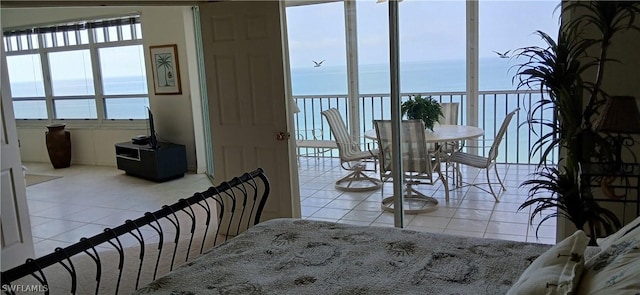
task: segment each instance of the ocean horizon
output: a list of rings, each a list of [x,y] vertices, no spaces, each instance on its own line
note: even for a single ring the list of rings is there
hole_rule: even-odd
[[[406,62],[400,64],[401,93],[446,92],[462,92],[466,90],[466,60],[444,60],[442,61]],[[324,64],[320,67],[300,67],[291,69],[292,96],[318,95],[347,95],[347,79],[346,66],[338,65]],[[479,82],[480,90],[515,90],[515,86],[511,84],[512,76],[509,72],[509,59],[496,58],[480,58]],[[359,91],[361,95],[376,94],[388,94],[390,90],[389,66],[385,64],[361,64],[359,68]],[[142,94],[148,90],[145,76],[132,76],[130,77],[105,78],[103,88],[107,94]],[[111,99],[107,106],[118,113],[116,119],[145,119],[145,108],[148,104],[148,99],[137,99],[132,101]],[[70,96],[76,95],[93,96],[93,81],[77,79],[75,80],[59,80],[55,81],[54,96]],[[42,81],[10,83],[13,98],[30,97],[45,97]],[[16,118],[46,118],[46,106],[35,101],[16,103]],[[95,108],[95,102],[88,102],[76,106],[69,100],[65,100],[64,117],[76,119],[88,119],[96,118],[97,114],[88,112],[89,108]]]
[[[466,92],[466,59],[456,60],[429,61],[417,62],[404,62],[400,64],[400,75],[401,93],[448,92]],[[319,67],[314,66],[291,68],[292,96],[321,95],[347,95],[347,78],[346,65],[323,65]],[[504,90],[515,90],[517,85],[511,83],[516,69],[511,69],[513,65],[510,59],[496,57],[494,58],[480,58],[479,63],[479,90],[483,91]],[[390,92],[390,76],[388,64],[361,64],[359,68],[359,91],[360,95],[373,94],[384,94]]]
[[[466,92],[466,62],[462,60],[410,62],[401,63],[401,92],[407,94],[441,92]],[[293,96],[329,97],[334,95],[347,96],[347,79],[346,66],[323,65],[319,67],[291,68],[291,81]],[[361,129],[365,130],[373,128],[372,119],[390,119],[390,108],[384,106],[389,98],[389,67],[384,64],[367,64],[359,66],[359,91],[361,97],[368,97],[377,103],[365,103],[361,100]],[[479,91],[516,91],[516,86],[511,83],[513,77],[510,59],[495,58],[480,59],[479,82]],[[297,105],[301,111],[295,115],[295,132],[309,138],[308,130],[323,129],[322,138],[329,138],[329,130],[319,112],[330,106],[316,98],[306,103]],[[110,115],[108,119],[147,119],[148,96],[141,95],[133,99],[106,99],[105,108]],[[67,119],[97,119],[95,99],[73,100],[56,100],[63,107],[63,111],[58,111],[58,115],[63,115]],[[114,94],[138,94],[146,91],[146,78],[141,76],[104,79],[105,88]],[[480,100],[480,122],[500,123],[507,111],[515,107],[515,101],[500,97],[486,102],[489,111],[482,113],[485,102]],[[26,99],[14,102],[14,110],[17,119],[38,119],[48,117],[45,102]],[[89,97],[93,94],[93,82],[85,80],[58,80],[56,86],[57,95],[82,94]],[[44,90],[41,83],[33,82],[11,83],[12,97],[31,97],[44,96]],[[466,95],[447,97],[446,101],[461,102],[460,123],[465,124]],[[337,106],[344,117],[347,113],[346,98],[343,103]],[[491,125],[485,127],[486,136],[491,136],[497,126]],[[492,107],[498,105],[502,108],[494,113]],[[521,151],[520,157],[528,156]],[[511,143],[515,138],[508,139]],[[526,140],[522,138],[517,141]]]

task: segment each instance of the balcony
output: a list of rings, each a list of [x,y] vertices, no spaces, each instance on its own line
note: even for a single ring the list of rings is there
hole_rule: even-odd
[[[468,106],[465,92],[442,92],[406,93],[401,95],[403,101],[408,100],[410,95],[419,94],[423,96],[430,96],[441,102],[455,102],[460,103],[461,113],[459,119],[459,125],[476,125],[469,121],[477,119],[477,126],[485,130],[485,135],[479,139],[483,147],[478,150],[479,154],[484,155],[488,152],[494,136],[507,113],[518,107],[522,110],[516,114],[510,126],[500,147],[498,162],[508,164],[535,164],[539,163],[539,157],[530,153],[532,145],[538,138],[538,134],[545,133],[544,129],[531,131],[527,122],[527,113],[538,100],[542,99],[540,93],[533,91],[512,91],[479,91],[478,108],[473,110]],[[349,113],[349,101],[347,95],[319,96],[294,96],[294,100],[300,111],[295,114],[294,123],[297,140],[333,140],[328,124],[320,115],[321,111],[330,108],[337,108],[341,113],[348,129],[352,131],[352,136],[359,138],[366,130],[373,129],[373,120],[384,119],[390,119],[390,96],[381,94],[369,94],[358,97],[357,108],[359,121],[356,128],[352,128]],[[319,152],[314,149],[301,148],[299,152],[303,155],[312,154]],[[548,111],[542,113],[542,117],[536,119],[552,120],[553,113]],[[330,157],[337,157],[337,151],[333,150],[323,154]],[[361,143],[365,146],[374,142],[363,139]]]
[[[498,159],[498,169],[507,189],[502,195],[500,202],[495,202],[492,196],[477,188],[465,187],[452,190],[449,202],[445,202],[443,187],[439,182],[436,186],[421,185],[416,187],[421,191],[438,199],[438,210],[421,215],[405,215],[406,228],[422,231],[445,233],[469,236],[555,244],[556,227],[553,220],[545,223],[536,236],[535,226],[528,225],[529,208],[518,212],[517,207],[526,200],[528,193],[527,188],[520,188],[520,183],[528,178],[539,158],[530,154],[531,148],[541,130],[531,131],[527,122],[527,113],[540,97],[540,93],[528,91],[479,92],[478,107],[472,110],[467,104],[466,92],[440,93],[419,93],[423,96],[431,96],[442,102],[459,102],[461,111],[459,123],[465,125],[477,119],[477,125],[486,131],[476,152],[482,155],[487,154],[493,138],[506,114],[517,107],[522,109],[514,118],[500,147]],[[298,147],[300,190],[303,218],[376,226],[393,226],[394,220],[393,214],[381,211],[380,202],[382,198],[392,194],[392,184],[386,184],[383,190],[355,193],[335,190],[334,182],[346,173],[340,166],[337,149]],[[320,114],[323,109],[334,108],[339,109],[348,127],[356,138],[373,128],[373,119],[390,119],[390,98],[386,95],[372,94],[360,96],[357,101],[357,123],[351,122],[349,98],[345,95],[319,96],[293,96],[300,111],[295,114],[296,139],[333,141],[328,124]],[[478,175],[479,170],[465,167],[462,172],[465,180],[472,182]],[[370,146],[375,142],[362,138],[361,143],[364,149]],[[547,112],[539,119],[552,119],[552,112]],[[402,101],[417,93],[402,94]],[[535,218],[534,225],[538,224],[539,218]],[[481,173],[480,180],[485,177]]]

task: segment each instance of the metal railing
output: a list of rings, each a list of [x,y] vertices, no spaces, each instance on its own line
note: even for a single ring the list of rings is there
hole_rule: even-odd
[[[494,137],[507,114],[515,108],[521,109],[514,118],[501,144],[498,159],[498,163],[525,164],[535,164],[539,163],[539,157],[530,153],[533,143],[539,138],[539,134],[543,134],[547,132],[543,126],[537,126],[532,130],[527,122],[528,112],[542,97],[538,91],[512,91],[480,91],[478,99],[478,126],[486,131],[484,136],[478,139],[481,143],[477,153],[481,155],[486,155]],[[322,117],[320,112],[329,108],[338,108],[346,124],[350,126],[348,111],[349,102],[347,95],[333,95],[307,96],[294,96],[294,100],[300,110],[294,117],[294,122],[296,138],[303,139],[333,140],[328,124]],[[373,129],[373,120],[391,118],[391,100],[388,94],[365,94],[358,97],[360,125],[360,134],[364,134],[366,130]],[[427,92],[423,93],[404,93],[400,95],[403,102],[413,95],[431,96],[440,102],[456,102],[460,104],[459,124],[467,125],[468,102],[466,92]],[[540,114],[539,118],[551,120],[553,116],[553,110],[548,110]],[[359,141],[364,145],[373,142],[363,138]],[[330,151],[326,156],[337,156],[337,151]],[[557,160],[554,156],[553,161]]]

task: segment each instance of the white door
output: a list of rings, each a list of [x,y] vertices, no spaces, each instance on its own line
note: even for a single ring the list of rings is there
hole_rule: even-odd
[[[223,181],[259,167],[263,168],[271,184],[271,191],[262,220],[280,217],[300,217],[297,167],[295,160],[293,139],[278,140],[278,133],[291,133],[293,113],[288,111],[289,90],[286,81],[283,37],[284,9],[280,1],[224,1],[200,5],[200,15],[211,128],[215,183]]]
[[[20,156],[17,133],[7,75],[6,58],[3,51],[1,62],[2,66],[0,87],[1,105],[0,135],[1,157],[0,187],[1,193],[0,212],[1,260],[1,267],[3,271],[25,262],[26,258],[34,257],[34,249],[26,197],[26,191]]]

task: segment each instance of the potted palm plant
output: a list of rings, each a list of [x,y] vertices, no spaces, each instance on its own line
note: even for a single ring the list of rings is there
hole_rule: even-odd
[[[403,102],[401,106],[401,111],[403,116],[406,115],[408,119],[421,119],[425,125],[425,129],[433,130],[434,124],[444,117],[441,107],[437,100],[431,97],[432,96],[423,97],[420,95],[415,95],[414,97],[410,97],[407,101]]]
[[[558,35],[557,43],[547,34],[541,31],[535,32],[546,42],[546,47],[527,47],[516,50],[516,59],[522,61],[514,78],[520,88],[539,89],[542,99],[530,109],[527,120],[532,132],[538,134],[539,138],[532,147],[532,153],[540,154],[540,162],[532,179],[523,182],[522,186],[529,188],[529,198],[518,210],[533,206],[530,222],[534,221],[536,215],[544,215],[537,227],[550,218],[565,217],[578,229],[588,226],[593,238],[601,233],[610,234],[621,226],[615,214],[594,201],[589,187],[581,178],[583,163],[611,160],[611,145],[592,127],[600,108],[609,96],[602,88],[605,64],[609,62],[608,49],[614,35],[628,29],[638,29],[633,26],[635,16],[640,13],[638,2],[611,1],[565,2],[564,12],[580,12],[572,15],[572,19],[562,23]],[[559,151],[562,156],[557,166],[550,165],[549,156]],[[541,120],[539,114],[552,109],[554,115],[552,120]],[[596,73],[592,79],[587,79],[589,70]],[[546,130],[543,134],[538,130]],[[599,32],[595,37],[593,32]]]

